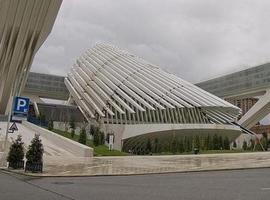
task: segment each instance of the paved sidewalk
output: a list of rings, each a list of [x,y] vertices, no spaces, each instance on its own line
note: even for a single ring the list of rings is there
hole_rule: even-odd
[[[122,175],[141,174],[156,173],[179,172],[195,171],[214,170],[234,169],[253,168],[270,167],[270,152],[258,152],[254,153],[240,153],[218,154],[188,155],[157,156],[134,156],[112,157],[97,157],[85,159],[86,158],[59,158],[49,157],[49,159],[45,159],[44,173],[40,176],[80,176],[103,175]]]

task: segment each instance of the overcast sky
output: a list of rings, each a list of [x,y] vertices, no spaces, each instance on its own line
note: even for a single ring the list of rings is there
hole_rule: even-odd
[[[64,0],[51,34],[36,56],[31,71],[61,75],[66,75],[77,57],[97,42],[104,42],[116,45],[137,55],[191,82],[196,82],[243,69],[270,61],[270,28],[269,24],[270,14],[269,10],[270,6],[270,0],[152,0]]]

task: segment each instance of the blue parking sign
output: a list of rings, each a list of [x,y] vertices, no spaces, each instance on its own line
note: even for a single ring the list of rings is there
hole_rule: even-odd
[[[30,102],[29,98],[19,97],[15,97],[15,101],[14,108],[13,112],[19,113],[23,113],[27,114],[28,112],[29,106],[29,102]]]
[[[13,106],[12,119],[13,120],[21,121],[22,120],[26,120],[27,118],[29,108],[29,104],[30,102],[29,98],[19,97],[15,97]]]

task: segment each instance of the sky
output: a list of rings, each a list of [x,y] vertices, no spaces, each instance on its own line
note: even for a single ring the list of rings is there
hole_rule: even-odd
[[[103,42],[115,45],[139,56],[182,78],[194,83],[262,64],[270,61],[270,28],[269,24],[270,14],[269,10],[270,6],[270,0],[165,0],[63,0],[63,2],[51,34],[36,55],[32,67],[32,71],[65,76],[75,61],[85,50],[91,48],[96,42]]]

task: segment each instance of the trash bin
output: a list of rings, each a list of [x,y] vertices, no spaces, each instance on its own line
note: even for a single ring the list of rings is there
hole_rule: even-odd
[[[198,154],[199,153],[199,149],[198,148],[194,148],[194,154]]]

